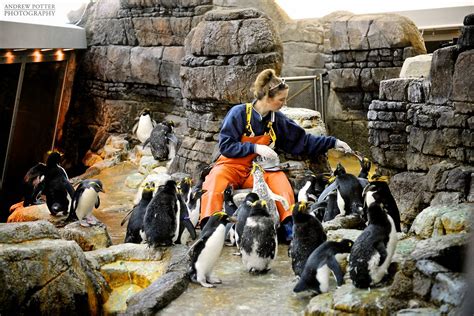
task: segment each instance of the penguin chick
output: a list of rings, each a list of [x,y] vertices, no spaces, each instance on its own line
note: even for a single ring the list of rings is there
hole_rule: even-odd
[[[86,227],[97,224],[97,222],[92,216],[92,211],[94,207],[97,208],[100,206],[99,192],[105,192],[101,181],[96,179],[90,179],[88,180],[83,180],[78,186],[75,192],[72,204],[70,215],[67,219],[73,219],[77,218],[79,221],[81,226]]]
[[[142,193],[142,197],[138,204],[132,209],[130,218],[128,222],[126,234],[124,241],[124,243],[142,243],[142,238],[139,231],[143,230],[143,224],[145,212],[148,205],[152,198],[155,191],[155,186],[154,182],[148,182],[143,189]]]
[[[346,173],[346,171],[342,165],[338,164],[334,173],[336,175],[337,203],[340,214],[345,215],[351,214],[355,214],[362,215],[363,208],[362,193],[363,189],[358,179],[354,175]]]
[[[385,212],[380,204],[375,202],[369,205],[368,210],[368,216],[369,224],[355,241],[349,259],[349,267],[350,277],[354,285],[358,288],[367,288],[380,282],[385,275],[390,264],[398,240],[394,223],[391,217]]]
[[[278,247],[276,226],[268,210],[266,201],[262,200],[258,200],[251,205],[249,216],[248,215],[242,235],[240,246],[242,257],[242,261],[247,270],[251,273],[259,274],[260,273],[265,273],[270,270],[270,266],[277,254],[277,245]]]
[[[204,287],[213,287],[217,284],[223,283],[216,277],[212,276],[212,272],[223,248],[225,235],[225,225],[230,222],[227,214],[223,212],[217,212],[210,217],[203,229],[197,241],[190,247],[191,257],[191,264],[189,270],[189,274],[191,281],[199,283]]]
[[[24,185],[24,201],[23,206],[25,207],[31,205],[38,204],[38,197],[43,189],[43,182],[47,168],[44,163],[39,163],[34,166],[30,168],[24,177],[23,181]]]
[[[43,192],[46,197],[46,203],[50,212],[54,216],[61,212],[65,215],[68,214],[74,194],[74,190],[64,169],[60,166],[61,154],[55,151],[49,153],[46,164],[46,170],[44,180],[44,187]]]
[[[259,196],[255,193],[251,192],[246,195],[246,196],[241,204],[236,211],[235,214],[237,218],[237,222],[235,225],[235,231],[234,236],[237,247],[240,248],[240,242],[248,216],[249,216],[252,204],[258,200],[259,200]]]
[[[156,123],[152,118],[150,109],[146,108],[144,108],[141,113],[139,117],[137,122],[132,129],[132,132],[141,143],[143,143],[149,138],[152,131]]]
[[[294,234],[289,249],[289,254],[292,260],[292,267],[296,276],[300,276],[302,272],[307,259],[313,251],[327,239],[326,235],[320,221],[309,213],[309,208],[307,202],[302,201],[295,204],[292,211],[293,225],[293,230]]]
[[[233,188],[230,184],[224,191],[223,193],[224,199],[224,210],[229,216],[233,216],[235,212],[237,209],[237,207],[233,199]]]
[[[175,154],[178,140],[173,132],[173,127],[175,125],[171,122],[165,121],[155,125],[148,138],[144,141],[143,146],[144,147],[150,144],[152,154],[155,160],[162,161],[168,160],[173,158]]]
[[[383,208],[393,220],[397,232],[401,232],[400,213],[395,200],[390,190],[388,183],[384,181],[372,181],[363,189],[364,206],[367,210],[367,206],[375,202],[381,204]]]
[[[177,188],[175,180],[169,180],[162,186],[160,186],[157,192],[148,205],[146,209],[143,225],[143,232],[142,239],[144,239],[148,245],[155,248],[161,246],[171,246],[176,235],[176,231],[178,227],[177,216],[179,205]]]
[[[293,290],[296,294],[303,291],[311,291],[317,294],[328,292],[329,288],[329,275],[331,271],[336,280],[337,286],[341,286],[344,282],[344,274],[339,264],[336,259],[336,254],[345,253],[349,253],[353,244],[352,240],[344,239],[340,242],[332,241],[326,241],[313,251],[307,260],[302,274]]]

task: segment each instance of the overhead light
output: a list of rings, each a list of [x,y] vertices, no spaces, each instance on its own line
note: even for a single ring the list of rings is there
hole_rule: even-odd
[[[61,49],[58,49],[55,54],[56,56],[56,58],[55,59],[59,61],[64,60],[64,54]]]
[[[24,48],[19,48],[12,50],[16,52],[21,51],[25,51],[28,49]]]
[[[33,61],[36,62],[41,62],[42,58],[42,55],[39,50],[35,50],[32,55],[34,57]]]
[[[53,49],[51,48],[44,48],[40,50],[43,52],[50,51]]]
[[[67,51],[74,50],[74,48],[65,48],[67,49],[63,49],[63,51]]]

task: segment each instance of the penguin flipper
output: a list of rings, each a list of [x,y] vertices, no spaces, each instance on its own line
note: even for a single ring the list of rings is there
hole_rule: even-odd
[[[124,217],[122,220],[120,225],[123,226],[125,223],[129,218],[133,212],[135,208],[132,208]]]
[[[142,149],[143,149],[150,143],[151,137],[150,137],[146,140],[145,141],[142,145]]]
[[[381,241],[380,241],[374,245],[375,249],[379,252],[380,256],[380,260],[379,261],[378,266],[381,266],[385,261],[387,257],[387,253],[385,243]]]
[[[136,133],[138,128],[138,124],[139,122],[137,118],[136,121],[136,122],[132,128],[132,133],[135,137],[136,135]]]
[[[178,139],[174,133],[168,133],[167,135],[167,139],[171,142],[175,144],[178,144],[179,140]]]
[[[342,286],[340,285],[344,284],[344,274],[340,266],[335,257],[336,256],[330,256],[330,258],[328,258],[327,263],[328,268],[332,271],[333,274],[336,279],[337,286]]]
[[[192,239],[195,240],[197,236],[194,225],[192,223],[189,218],[187,218],[183,220],[182,223],[184,226],[189,232]]]
[[[97,199],[95,204],[95,208],[98,208],[100,205],[100,198],[97,194]]]
[[[282,204],[285,209],[289,209],[290,206],[288,201],[287,200],[287,199],[282,196],[278,195],[274,193],[268,188],[269,194],[271,199],[278,201]]]

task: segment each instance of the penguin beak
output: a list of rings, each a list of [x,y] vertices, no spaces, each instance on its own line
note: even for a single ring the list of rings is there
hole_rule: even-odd
[[[105,193],[105,190],[101,187],[99,187],[99,191]]]
[[[238,222],[237,217],[233,216],[231,216],[228,218],[229,222],[233,223],[237,223]]]

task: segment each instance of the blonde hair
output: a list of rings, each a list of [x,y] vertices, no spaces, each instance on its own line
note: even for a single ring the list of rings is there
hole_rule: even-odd
[[[259,73],[254,83],[254,97],[260,101],[266,94],[269,97],[274,97],[279,91],[288,89],[288,85],[282,79],[276,75],[275,69],[266,69]]]

